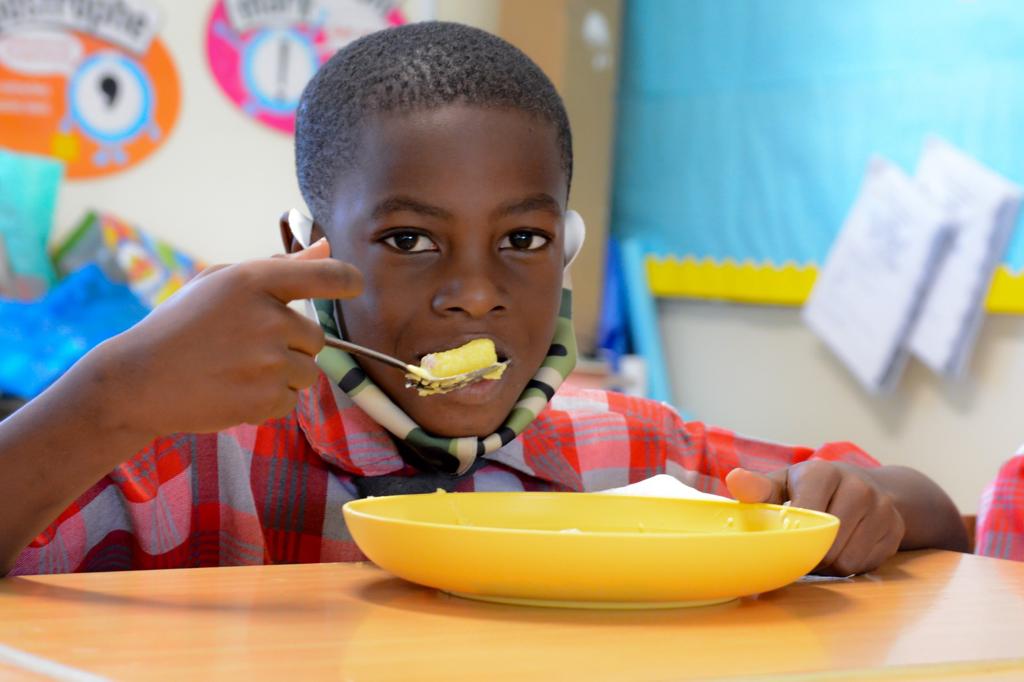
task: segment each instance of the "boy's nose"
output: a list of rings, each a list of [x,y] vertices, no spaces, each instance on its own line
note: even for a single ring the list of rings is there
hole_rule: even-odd
[[[462,314],[472,318],[482,318],[492,313],[506,310],[502,294],[486,267],[478,263],[468,268],[463,268],[458,272],[452,272],[446,276],[444,282],[434,296],[433,305],[435,312],[443,315]]]

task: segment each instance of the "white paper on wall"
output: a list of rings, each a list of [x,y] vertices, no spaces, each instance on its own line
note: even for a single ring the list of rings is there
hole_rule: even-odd
[[[869,392],[878,393],[891,389],[900,378],[908,356],[906,344],[918,313],[924,292],[934,276],[938,262],[952,229],[947,217],[899,167],[880,157],[870,161],[858,196],[821,270],[803,313],[806,322]]]
[[[1021,188],[995,173],[944,141],[934,138],[927,141],[916,171],[915,180],[928,197],[942,209],[953,223],[953,233],[949,248],[940,262],[935,278],[926,295],[909,342],[911,352],[936,372],[953,378],[964,372],[984,316],[984,302],[993,274],[1007,246],[1016,222],[1022,195]]]

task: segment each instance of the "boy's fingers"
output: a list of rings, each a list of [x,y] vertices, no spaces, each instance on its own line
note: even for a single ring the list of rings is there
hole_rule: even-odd
[[[868,569],[869,559],[878,542],[882,541],[885,534],[884,529],[872,528],[868,517],[864,517],[854,523],[855,527],[846,540],[844,545],[839,549],[838,540],[819,564],[819,570],[826,571],[832,574],[845,576],[863,572]]]
[[[289,389],[283,392],[275,406],[261,419],[254,423],[247,422],[254,425],[258,425],[263,422],[272,419],[280,419],[286,417],[294,410],[298,400],[298,391],[294,389]]]
[[[315,382],[319,374],[319,369],[312,357],[304,353],[296,351],[289,351],[287,356],[288,370],[288,388],[294,390],[302,390],[307,388]]]
[[[855,555],[858,551],[858,541],[868,541],[876,539],[871,536],[871,508],[867,501],[871,499],[866,487],[859,479],[848,478],[843,485],[839,485],[826,511],[842,520],[835,541],[823,560],[824,565],[834,564],[848,547]],[[865,547],[860,550],[866,552]]]
[[[354,297],[362,291],[363,282],[361,273],[354,266],[329,258],[312,255],[305,258],[298,258],[304,250],[294,257],[279,259],[270,259],[260,262],[259,276],[264,290],[282,302],[311,298],[334,299]]]
[[[824,561],[831,561],[832,567],[837,571],[844,574],[859,573],[872,570],[897,551],[905,531],[905,525],[902,518],[894,508],[884,502],[880,502],[862,516],[842,549],[837,552],[834,546]]]
[[[902,535],[896,527],[891,526],[884,536],[879,540],[868,554],[864,562],[863,571],[871,571],[878,567],[886,560],[898,551]]]
[[[790,478],[790,493],[792,506],[819,511],[829,511],[833,501],[833,497],[839,487],[842,477],[835,465],[829,462],[811,460],[792,467],[793,472]]]
[[[740,502],[753,503],[766,503],[780,504],[786,500],[786,470],[764,475],[741,468],[735,468],[727,474],[725,481],[731,495]]]
[[[862,527],[864,523],[864,517],[849,518],[841,517],[839,532],[833,544],[822,560],[820,566],[839,568],[835,566],[845,552],[853,556],[858,554],[857,542],[855,540],[858,535],[866,532]],[[847,575],[855,571],[845,571]]]
[[[322,349],[325,344],[324,332],[317,323],[293,310],[286,311],[291,313],[293,322],[290,326],[287,335],[289,349],[303,353],[314,358]]]
[[[328,257],[330,254],[330,247],[325,238],[321,238],[309,246],[290,253],[277,253],[270,256],[270,258],[275,259],[308,260]]]
[[[287,255],[287,258],[295,260],[311,260],[324,258],[328,258],[332,252],[326,238],[322,238],[305,248]]]

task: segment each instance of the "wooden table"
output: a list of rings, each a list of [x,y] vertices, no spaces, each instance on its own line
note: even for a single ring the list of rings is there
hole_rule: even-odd
[[[797,583],[782,590],[720,606],[667,611],[595,612],[504,606],[467,601],[408,584],[364,563],[202,569],[11,578],[0,583],[0,678],[42,679],[46,671],[60,679],[94,679],[79,672],[117,679],[159,678],[188,680],[218,677],[297,680],[318,677],[346,680],[404,679],[669,679],[733,677],[764,679],[1024,680],[1024,564],[933,550],[899,555],[875,574],[838,582]]]

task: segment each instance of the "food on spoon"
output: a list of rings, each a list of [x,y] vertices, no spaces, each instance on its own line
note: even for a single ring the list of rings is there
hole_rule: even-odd
[[[444,379],[487,368],[498,363],[498,359],[493,341],[486,338],[477,338],[455,349],[429,354],[422,358],[420,367],[439,381],[428,387],[419,386],[419,395],[424,396],[447,392],[455,386],[445,386]],[[492,371],[484,375],[482,379],[499,380],[507,367],[502,363]]]
[[[437,378],[445,378],[474,371],[488,367],[498,362],[495,346],[492,340],[485,338],[477,338],[457,348],[424,356],[421,361],[421,367]],[[505,369],[504,365],[483,377],[486,379],[496,380],[500,378]]]

